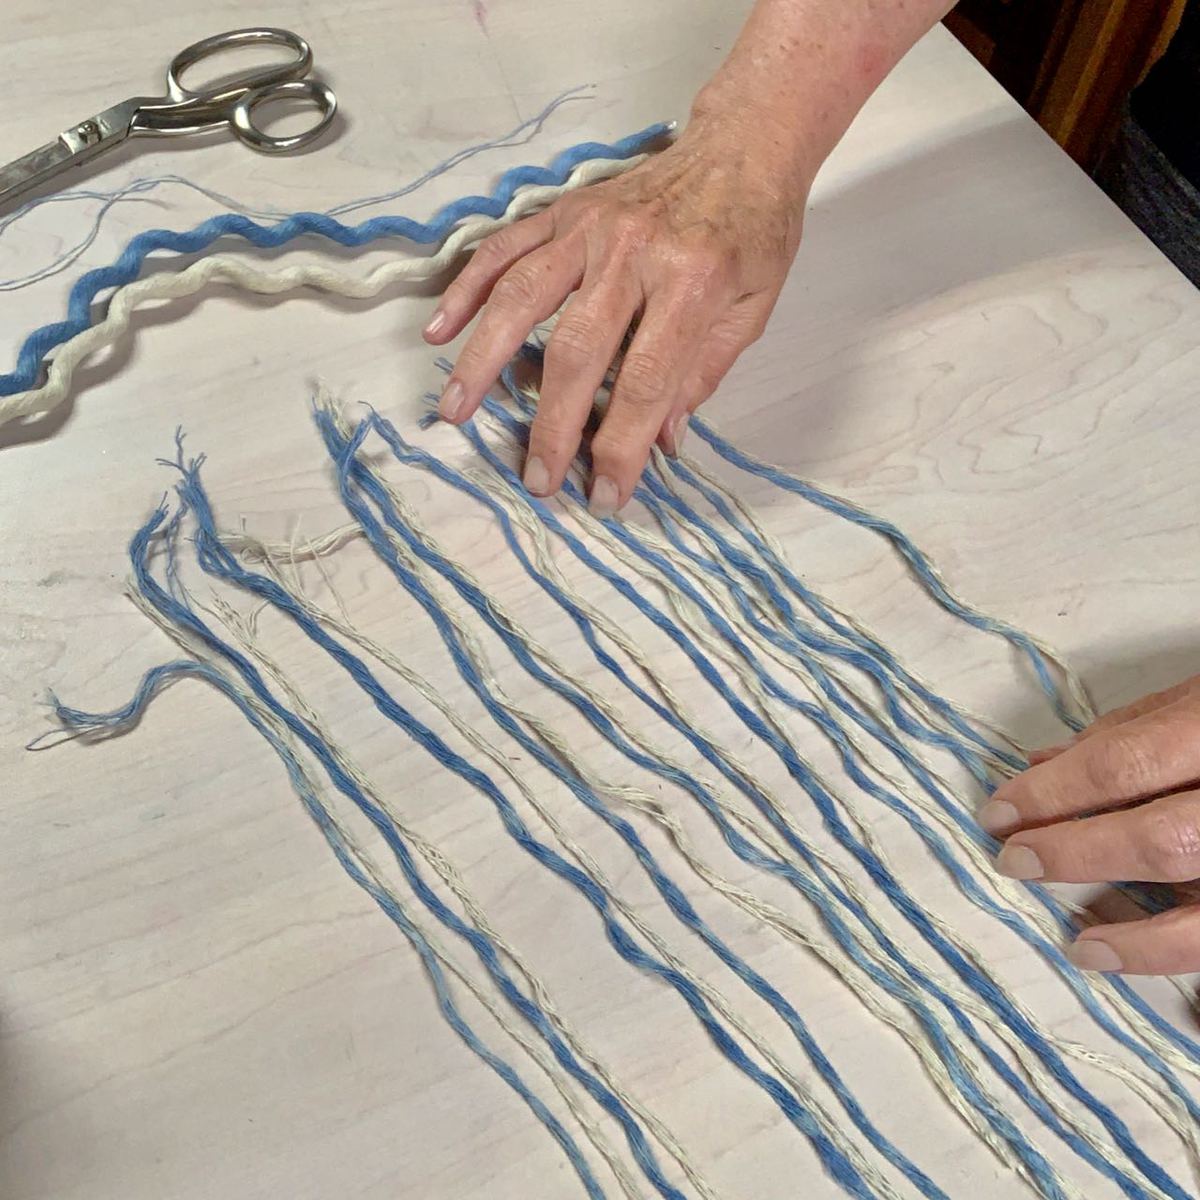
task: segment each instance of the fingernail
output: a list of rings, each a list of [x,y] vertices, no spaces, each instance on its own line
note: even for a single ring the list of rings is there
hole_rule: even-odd
[[[1044,867],[1038,855],[1029,847],[1010,843],[1004,846],[997,857],[996,867],[1000,874],[1016,880],[1028,880],[1039,879],[1044,876]]]
[[[1077,940],[1067,951],[1067,959],[1081,970],[1101,972],[1119,972],[1123,970],[1123,964],[1118,954],[1108,943],[1098,939]]]
[[[1051,746],[1030,751],[1029,760],[1031,765],[1036,765],[1060,754],[1070,748],[1073,743],[1069,740]]]
[[[452,378],[447,384],[440,399],[438,409],[441,418],[448,421],[455,421],[465,402],[465,390],[461,382]]]
[[[524,473],[524,486],[530,493],[536,496],[545,496],[549,491],[549,475],[546,466],[539,457],[534,456],[528,459]]]
[[[988,833],[997,836],[1017,826],[1020,822],[1020,815],[1014,804],[1001,800],[991,800],[984,804],[977,813],[978,824]]]
[[[445,312],[439,308],[430,320],[424,330],[424,336],[429,337],[436,336],[439,331],[445,326],[447,319]]]
[[[672,430],[673,455],[677,456],[681,453],[688,429],[690,415],[685,413],[675,423]]]
[[[617,510],[619,503],[619,493],[615,482],[606,476],[598,476],[593,483],[589,500],[589,510],[591,514],[599,519],[606,519],[612,517]]]

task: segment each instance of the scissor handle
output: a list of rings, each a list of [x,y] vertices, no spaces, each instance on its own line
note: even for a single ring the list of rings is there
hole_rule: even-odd
[[[314,141],[327,129],[336,114],[337,102],[333,91],[323,82],[310,79],[300,79],[271,84],[247,92],[233,106],[230,121],[236,136],[247,146],[264,153],[284,153],[302,148]],[[321,115],[314,125],[294,135],[283,136],[266,133],[253,123],[253,111],[262,103],[293,96],[312,101]]]
[[[291,31],[276,28],[263,27],[230,31],[202,39],[180,51],[172,60],[167,71],[168,93],[173,102],[205,110],[227,108],[251,91],[302,79],[312,67],[312,52],[307,42]],[[189,67],[235,45],[282,45],[293,51],[295,56],[294,60],[261,66],[219,81],[211,87],[190,89],[181,82],[180,77]]]

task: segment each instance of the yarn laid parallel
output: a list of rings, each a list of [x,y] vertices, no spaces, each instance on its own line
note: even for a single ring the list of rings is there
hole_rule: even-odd
[[[130,543],[133,600],[187,655],[147,673],[128,704],[104,714],[55,705],[65,729],[97,736],[127,729],[172,681],[198,679],[227,697],[276,754],[301,804],[348,875],[397,926],[429,977],[441,1016],[551,1138],[584,1194],[719,1199],[700,1153],[685,1144],[663,1113],[604,1060],[520,947],[499,932],[464,872],[388,789],[378,788],[256,633],[260,609],[279,616],[395,731],[436,762],[448,787],[473,792],[497,842],[533,863],[529,887],[544,882],[591,914],[617,969],[646,975],[743,1084],[806,1142],[833,1185],[850,1197],[958,1197],[963,1184],[904,1145],[889,1114],[864,1102],[797,992],[772,982],[728,932],[748,926],[824,972],[905,1051],[966,1133],[987,1148],[1011,1193],[1080,1200],[1103,1184],[1134,1200],[1186,1200],[1195,1193],[1142,1140],[1148,1127],[1180,1144],[1192,1171],[1200,1169],[1200,1047],[1120,980],[1081,974],[1060,951],[1076,917],[1045,889],[997,877],[974,806],[1026,760],[1015,741],[944,696],[859,620],[829,600],[798,570],[740,489],[768,487],[776,498],[881,536],[933,601],[965,624],[1016,647],[1063,722],[1075,726],[1092,715],[1081,681],[1040,641],[957,597],[929,557],[894,523],[753,457],[696,419],[705,458],[655,455],[634,496],[640,521],[595,520],[584,500],[585,447],[558,503],[529,497],[515,471],[537,409],[537,390],[508,369],[503,391],[458,431],[471,462],[426,448],[374,411],[356,420],[323,395],[313,415],[349,523],[297,546],[223,528],[196,459],[176,446],[174,510],[164,501]],[[74,364],[126,330],[130,313],[151,297],[191,294],[215,278],[266,293],[306,285],[362,297],[442,263],[498,223],[635,161],[628,138],[621,157],[580,161],[556,184],[510,192],[503,208],[446,225],[437,255],[391,262],[366,275],[324,265],[260,269],[228,254],[118,287],[106,316],[60,340],[40,402],[66,391]],[[407,659],[415,631],[389,646],[357,626],[340,602],[323,607],[306,588],[295,564],[321,561],[354,541],[367,545],[383,581],[416,606],[425,664],[438,648],[450,685],[423,674]],[[537,598],[517,608],[450,551],[401,484],[417,476],[494,525]],[[1069,1038],[1012,988],[961,927],[964,913],[1010,932],[1066,983],[1085,1034]],[[591,741],[647,778],[647,787],[619,781],[552,718],[514,699],[515,681],[555,697],[596,736]],[[934,904],[877,832],[883,813],[911,828],[953,891]],[[738,870],[735,883],[690,833],[696,820],[715,830]],[[588,842],[599,827],[628,863],[628,877],[603,868]],[[571,665],[550,630],[576,632],[589,663]],[[214,590],[204,602],[181,581],[188,555]],[[465,1015],[468,994],[495,1020],[487,1035]],[[486,719],[468,721],[451,689],[463,689]],[[788,908],[759,893],[764,882],[781,884]],[[747,1019],[727,985],[770,1021]],[[637,629],[649,629],[667,648],[649,652]],[[417,715],[433,708],[452,733]],[[373,858],[376,841],[389,853],[387,870]],[[647,887],[661,919],[648,919]]]
[[[1193,1098],[1176,1072],[1200,1075],[1195,1045],[1158,1036],[1118,987],[1077,976],[1071,982],[1098,1024],[1134,1052],[1132,1060],[1056,1038],[1003,986],[943,915],[924,913],[870,832],[863,798],[891,804],[927,832],[966,895],[1069,971],[1049,939],[1057,932],[1022,886],[991,875],[951,811],[959,802],[909,752],[900,776],[884,767],[872,745],[907,750],[902,725],[943,736],[966,718],[888,654],[864,664],[853,657],[855,643],[875,636],[831,613],[823,633],[770,599],[792,569],[734,544],[735,524],[697,512],[702,464],[658,458],[640,494],[660,533],[591,519],[572,483],[564,516],[524,493],[502,450],[527,430],[530,399],[508,375],[516,407],[492,403],[463,433],[479,454],[480,470],[464,472],[409,442],[376,413],[353,425],[329,403],[316,416],[353,527],[432,622],[458,673],[500,729],[624,841],[678,923],[778,1014],[845,1112],[840,1120],[706,978],[690,969],[618,894],[583,846],[570,838],[499,748],[460,719],[451,723],[482,758],[472,762],[414,716],[367,663],[372,658],[400,674],[449,716],[454,705],[398,655],[299,592],[283,570],[289,549],[221,532],[198,462],[177,457],[179,509],[160,509],[134,539],[131,552],[140,600],[205,666],[174,664],[148,676],[132,703],[114,714],[90,715],[60,707],[62,721],[73,729],[118,729],[133,720],[170,676],[193,672],[229,694],[279,753],[308,811],[331,836],[292,760],[276,743],[284,734],[316,758],[333,788],[367,815],[395,856],[415,896],[435,920],[470,947],[500,996],[539,1034],[538,1068],[585,1113],[577,1088],[618,1122],[634,1164],[660,1195],[684,1195],[664,1172],[660,1151],[681,1167],[695,1195],[713,1195],[695,1158],[636,1096],[582,1050],[544,987],[510,971],[485,914],[470,900],[460,918],[429,889],[419,863],[445,863],[373,790],[231,607],[217,606],[236,646],[209,624],[168,574],[165,587],[150,572],[150,551],[165,539],[177,554],[186,521],[199,565],[217,582],[247,593],[287,616],[344,670],[379,711],[494,807],[501,830],[594,907],[614,952],[676,992],[722,1054],[765,1090],[849,1196],[901,1195],[845,1128],[846,1121],[924,1197],[952,1195],[880,1131],[794,1004],[706,923],[630,817],[644,816],[666,829],[695,875],[754,919],[833,966],[871,1013],[901,1034],[959,1117],[1036,1195],[1081,1196],[1012,1114],[1013,1104],[1129,1197],[1188,1196],[1188,1191],[1142,1150],[1123,1118],[1080,1079],[1076,1065],[1103,1071],[1177,1133],[1200,1162]],[[448,556],[365,447],[377,438],[399,466],[431,473],[495,516],[511,552],[582,634],[601,665],[751,804],[745,809],[658,745],[644,723],[568,671],[509,610]],[[612,619],[568,584],[548,545],[551,537],[665,630],[738,714],[757,739],[790,760],[801,788],[879,887],[878,895],[914,924],[936,957],[928,962],[897,944],[874,914],[879,902],[805,835],[803,817],[767,789]],[[665,797],[606,784],[552,725],[512,703],[476,637],[437,590],[438,581],[457,595],[532,677],[567,700],[629,760],[698,802],[745,864],[786,881],[818,914],[826,936],[816,939],[780,910],[726,880],[698,854]],[[775,714],[790,694],[798,711],[843,749],[850,790],[820,776]],[[588,1196],[606,1193],[580,1142],[534,1104],[537,1094],[493,1049],[475,1051],[508,1081],[564,1150]],[[864,704],[845,673],[851,667],[889,679],[895,707]],[[978,731],[957,746],[987,774],[1003,767],[1008,754]],[[480,762],[488,760],[548,826],[557,846],[540,838]],[[599,639],[601,633],[637,664],[653,690],[640,686]],[[612,1168],[614,1153],[588,1119],[580,1133]],[[730,694],[717,663],[742,675],[750,705]],[[412,938],[369,876],[350,873]],[[780,642],[774,659],[758,658],[784,628],[811,642]],[[459,897],[467,893],[452,866],[432,867]],[[761,521],[739,501],[739,520],[761,531]],[[592,543],[617,556],[619,571],[596,556]],[[327,552],[347,541],[342,531],[319,542]],[[669,598],[667,610],[650,601],[648,584]],[[339,861],[358,855],[332,840]],[[754,605],[737,603],[745,588],[754,588]],[[268,573],[242,565],[233,547]],[[992,1038],[1020,1063],[1014,1071]],[[624,1194],[637,1187],[616,1172]]]

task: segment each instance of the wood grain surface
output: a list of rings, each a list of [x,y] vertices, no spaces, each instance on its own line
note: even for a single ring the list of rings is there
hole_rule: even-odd
[[[123,597],[126,541],[171,481],[156,461],[182,424],[224,518],[278,536],[314,534],[344,519],[308,410],[314,380],[409,427],[439,376],[418,336],[434,294],[395,293],[361,305],[305,294],[270,300],[217,289],[140,314],[132,337],[82,372],[70,407],[38,426],[0,431],[0,1195],[6,1200],[194,1200],[575,1197],[579,1183],[529,1111],[449,1032],[410,948],[340,870],[298,805],[275,758],[228,703],[196,683],[173,687],[128,737],[31,754],[22,746],[49,726],[47,688],[86,708],[114,705],[173,648]],[[1200,472],[1200,297],[942,29],[917,47],[872,100],[817,181],[798,262],[767,334],[738,365],[708,413],[737,442],[893,518],[928,549],[963,595],[1058,644],[1106,707],[1200,669]],[[0,23],[5,102],[0,158],[16,157],[98,107],[157,88],[168,57],[188,41],[253,20],[289,26],[308,38],[345,114],[337,138],[302,158],[258,158],[232,141],[137,142],[74,183],[110,189],[136,176],[174,172],[255,204],[310,210],[398,186],[464,145],[502,134],[569,86],[595,89],[559,111],[531,144],[484,153],[388,209],[417,216],[583,139],[612,140],[658,119],[686,118],[690,97],[733,40],[743,6],[700,0],[563,5],[543,0],[363,0],[352,5],[217,0],[205,6],[6,0]],[[528,954],[564,1010],[626,1085],[667,1120],[722,1196],[752,1200],[841,1194],[769,1101],[722,1061],[675,996],[615,958],[592,911],[511,845],[491,810],[373,712],[341,673],[281,622],[264,619],[263,636],[379,786],[458,863],[499,928]],[[760,486],[741,484],[812,583],[865,620],[939,688],[1036,743],[1059,733],[1043,697],[1005,647],[942,616],[877,540]],[[954,1196],[1011,1197],[1022,1187],[956,1119],[906,1050],[813,958],[764,932],[699,888],[700,910],[796,1004],[876,1121]],[[1055,1032],[1100,1045],[1065,988],[1013,938],[962,900],[899,820],[868,808],[914,893],[973,937],[1012,988]],[[419,475],[397,475],[432,529],[579,671],[606,688],[570,626],[525,579],[482,514]],[[361,547],[330,559],[331,578],[356,622],[424,672],[485,726],[419,613]],[[805,1073],[805,1059],[777,1020],[674,924],[627,852],[531,764],[530,777],[632,902]],[[80,263],[30,289],[0,293],[0,344],[11,359],[28,329],[61,316],[69,283],[144,227],[189,227],[213,205],[167,189],[116,209]],[[0,237],[0,277],[20,276],[84,234],[96,205],[44,206]],[[579,754],[618,780],[639,778],[611,749],[512,671],[511,692],[575,731]],[[1190,1182],[1181,1147],[1161,1125],[1092,1074],[1153,1155]],[[795,909],[797,898],[749,874],[679,798],[685,824],[726,874]],[[686,667],[596,581],[580,580],[686,685]],[[1116,1194],[1055,1142],[1047,1153],[1090,1198]],[[426,443],[455,462],[471,459],[452,430],[434,429]],[[743,735],[739,748],[781,788],[783,771]],[[1145,983],[1144,995],[1186,1023],[1177,992]],[[829,840],[800,796],[795,811],[817,844]],[[734,738],[733,722],[696,690],[715,729]],[[659,835],[645,834],[679,878],[686,872]],[[423,719],[441,720],[392,681]],[[363,267],[393,250],[348,255]]]

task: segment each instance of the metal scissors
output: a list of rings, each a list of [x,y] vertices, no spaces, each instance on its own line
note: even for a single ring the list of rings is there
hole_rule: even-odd
[[[242,143],[260,152],[281,153],[305,147],[324,133],[336,113],[336,98],[330,87],[318,80],[306,78],[312,66],[312,51],[306,41],[288,30],[261,27],[226,32],[199,41],[175,55],[166,73],[167,95],[160,97],[134,97],[71,126],[51,142],[0,169],[0,207],[71,167],[79,166],[134,135],[185,135],[227,126]],[[294,58],[228,75],[204,87],[188,89],[179,78],[190,67],[226,49],[245,45],[280,45],[293,52]],[[321,116],[312,127],[291,136],[270,135],[253,123],[254,109],[264,102],[292,98],[311,102]]]

